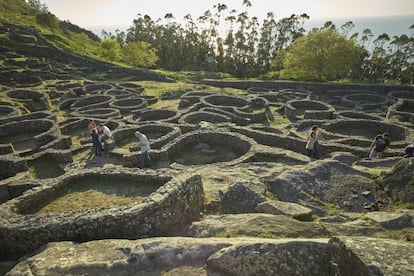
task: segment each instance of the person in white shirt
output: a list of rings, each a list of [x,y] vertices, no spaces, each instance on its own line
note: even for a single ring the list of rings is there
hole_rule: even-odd
[[[109,128],[103,124],[102,123],[98,125],[98,130],[100,134],[100,136],[99,136],[102,143],[104,143],[109,139],[111,138],[111,132]]]
[[[151,166],[151,161],[149,155],[150,147],[150,143],[148,139],[145,135],[138,131],[137,132],[136,130],[135,135],[139,140],[138,145],[140,148],[141,153],[139,158],[140,160],[140,167],[142,170],[145,166],[146,163],[148,165],[146,166]]]

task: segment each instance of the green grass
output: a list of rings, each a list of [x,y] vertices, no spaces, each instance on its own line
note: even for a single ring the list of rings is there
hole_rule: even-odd
[[[99,43],[91,39],[84,33],[75,33],[69,30],[56,29],[52,30],[37,23],[36,20],[36,15],[41,12],[27,4],[22,0],[0,0],[0,23],[7,23],[24,26],[32,26],[39,30],[39,35],[41,36],[57,47],[65,51],[84,56],[97,60],[102,61],[98,54],[97,55],[100,46]],[[0,37],[6,39],[9,37],[4,34]]]
[[[196,71],[177,71],[179,72],[164,70],[153,70],[175,80],[179,81],[188,82],[195,81],[199,81],[203,79],[229,79],[233,78],[230,74],[219,72]]]
[[[181,91],[186,92],[195,91],[212,91],[220,93],[232,94],[236,95],[245,93],[245,91],[241,89],[229,88],[220,88],[206,85],[190,83],[180,82],[182,81],[172,82],[168,82],[146,81],[139,81],[137,83],[145,87],[144,93],[147,95],[154,96],[159,98],[165,93],[171,91]]]
[[[270,122],[270,126],[279,126],[289,124],[292,122],[285,116],[283,116],[279,114],[274,112],[273,114],[274,116],[274,120]]]
[[[406,229],[402,230],[396,230],[383,232],[377,233],[374,236],[378,238],[383,238],[388,239],[399,240],[403,241],[414,242],[414,232],[413,230],[409,230]]]
[[[219,232],[214,235],[215,237],[226,238],[236,237],[240,236],[237,232],[231,231],[222,231],[224,232]]]
[[[396,209],[414,209],[414,203],[412,202],[408,202],[410,203],[402,203],[395,206]]]
[[[33,206],[30,211],[37,214],[51,213],[55,214],[69,211],[90,209],[102,207],[109,207],[129,204],[135,202],[139,202],[144,198],[156,190],[162,184],[156,182],[148,183],[142,182],[138,179],[134,180],[128,179],[116,179],[93,177],[86,177],[73,182],[67,185],[55,194],[43,202],[39,202],[37,206]]]

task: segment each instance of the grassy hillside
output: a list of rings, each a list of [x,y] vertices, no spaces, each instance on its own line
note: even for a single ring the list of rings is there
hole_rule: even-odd
[[[36,17],[41,11],[29,5],[23,0],[0,0],[0,23],[7,23],[24,26],[32,26],[39,30],[42,36],[57,47],[61,49],[75,54],[92,58],[96,60],[101,60],[98,55],[99,45],[99,37],[92,33],[68,22],[59,20],[59,23],[57,27],[52,29],[42,25],[37,22]]]
[[[24,0],[0,0],[0,24],[11,24],[19,26],[31,26],[39,30],[39,34],[42,38],[58,48],[66,52],[71,53],[107,63],[109,62],[104,60],[99,56],[100,44],[100,38],[90,31],[81,28],[67,21],[60,21],[56,27],[52,29],[38,23],[35,17],[44,12],[27,4]],[[230,79],[231,75],[215,72],[193,72],[187,71],[175,72],[158,69],[156,72],[172,79],[180,81],[198,81],[205,78]],[[7,34],[0,34],[0,39],[3,45],[7,45],[10,49],[14,49],[18,48],[20,42],[15,37],[9,38]],[[36,38],[29,35],[28,41],[32,40],[32,46],[40,47],[39,42]],[[113,65],[124,67],[131,67],[117,62]],[[22,47],[28,47],[27,40]],[[5,66],[0,60],[0,67]]]

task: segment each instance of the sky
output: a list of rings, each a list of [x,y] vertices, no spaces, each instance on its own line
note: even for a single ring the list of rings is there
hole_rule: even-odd
[[[228,10],[235,9],[240,13],[243,9],[241,0],[144,0],[49,0],[39,0],[46,5],[49,10],[61,20],[68,20],[72,23],[84,28],[93,30],[98,28],[105,29],[110,26],[125,29],[131,25],[137,14],[148,15],[154,20],[162,18],[168,13],[172,13],[176,22],[180,22],[186,14],[190,14],[194,20],[216,4],[227,4]],[[294,14],[308,14],[311,20],[329,20],[339,18],[347,18],[382,16],[393,16],[408,15],[414,25],[414,0],[250,0],[251,6],[248,11],[250,17],[257,16],[260,22],[268,12],[273,12],[277,20]]]
[[[241,12],[242,0],[140,0],[39,0],[48,6],[49,10],[62,20],[67,20],[82,27],[94,26],[117,25],[131,25],[137,14],[148,15],[153,19],[163,18],[166,13],[172,13],[177,21],[182,19],[186,15],[190,13],[194,19],[203,14],[206,10],[210,9],[217,3],[226,4],[229,9],[235,9]],[[414,15],[414,0],[250,0],[251,6],[248,11],[250,16],[254,15],[260,18],[264,18],[267,12],[272,11],[278,19],[289,16],[292,14],[301,14],[306,13],[312,18],[338,18],[372,16]]]

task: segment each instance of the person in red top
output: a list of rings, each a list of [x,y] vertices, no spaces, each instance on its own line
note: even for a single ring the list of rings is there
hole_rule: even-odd
[[[92,134],[92,130],[95,129],[97,128],[95,127],[97,127],[95,122],[92,118],[89,123],[88,128],[89,134]]]

